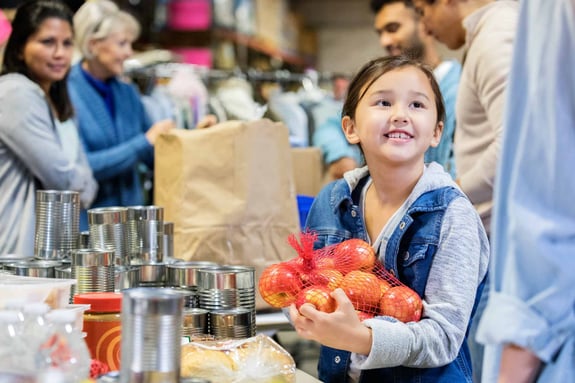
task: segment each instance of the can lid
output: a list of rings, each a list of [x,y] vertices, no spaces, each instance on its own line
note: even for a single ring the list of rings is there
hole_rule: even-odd
[[[122,293],[106,292],[94,292],[88,293],[78,294],[74,296],[74,304],[90,304],[91,308],[86,312],[120,312],[122,305]]]

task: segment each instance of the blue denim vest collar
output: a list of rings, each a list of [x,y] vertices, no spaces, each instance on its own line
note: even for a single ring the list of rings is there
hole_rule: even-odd
[[[423,194],[412,204],[391,237],[387,245],[384,266],[396,275],[404,283],[423,297],[433,257],[438,245],[443,215],[449,203],[455,198],[464,195],[454,187],[443,187]],[[328,186],[323,195],[318,196],[316,214],[309,217],[308,227],[318,233],[317,247],[333,244],[349,238],[367,238],[365,227],[359,213],[359,195],[368,177],[362,177],[350,194],[350,187],[346,181],[340,180]],[[361,373],[360,382],[395,382],[399,383],[448,382],[471,382],[471,366],[469,353],[465,340],[456,360],[446,366],[424,369],[400,367],[365,370]],[[347,374],[350,362],[350,353],[322,346],[318,368],[320,380],[327,383],[338,382],[347,382],[349,378]]]

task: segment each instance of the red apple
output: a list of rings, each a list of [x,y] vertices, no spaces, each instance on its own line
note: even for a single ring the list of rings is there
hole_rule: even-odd
[[[267,303],[274,307],[287,307],[295,301],[297,294],[302,290],[302,283],[300,275],[295,268],[286,263],[278,263],[267,267],[262,273],[259,279],[258,286],[260,294]]]
[[[283,263],[288,265],[299,271],[300,271],[303,269],[304,265],[304,260],[303,258],[298,256],[299,257],[296,257],[284,262]]]
[[[339,287],[343,279],[343,274],[335,269],[314,269],[309,275],[309,281],[311,285],[319,285],[328,287],[332,292],[335,288]]]
[[[399,320],[406,323],[408,322],[417,321],[421,318],[422,310],[422,301],[416,292],[406,286],[395,286],[388,289],[382,297],[380,303],[380,314],[394,317]]]
[[[315,268],[318,269],[335,269],[335,260],[331,255],[327,254],[322,254],[316,258],[315,261]]]
[[[381,295],[382,297],[384,293],[392,287],[392,285],[388,282],[379,278],[378,277],[378,281],[380,286]]]
[[[342,242],[336,246],[333,252],[334,264],[335,268],[345,274],[351,271],[357,270],[366,271],[371,271],[375,264],[377,258],[374,249],[366,242],[358,238],[352,238]]]
[[[352,271],[345,275],[340,286],[352,303],[356,310],[371,312],[377,311],[379,307],[379,303],[381,296],[381,289],[379,280],[376,275],[367,272],[355,270],[357,271]]]
[[[298,295],[295,302],[296,306],[299,309],[305,303],[310,303],[314,305],[317,310],[322,311],[328,313],[332,313],[334,310],[335,312],[336,304],[335,298],[331,297],[331,292],[329,288],[325,286],[312,286],[302,290]]]

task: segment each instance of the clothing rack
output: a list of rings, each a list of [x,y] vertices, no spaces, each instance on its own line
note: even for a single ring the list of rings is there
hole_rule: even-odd
[[[231,78],[241,78],[251,82],[264,82],[268,81],[282,83],[300,83],[306,89],[318,88],[321,81],[330,81],[333,77],[333,73],[321,73],[313,70],[309,70],[303,73],[295,73],[288,70],[263,71],[252,69],[245,71],[238,69],[229,70],[215,69],[184,63],[168,62],[170,63],[161,63],[149,66],[138,68],[130,68],[126,71],[125,75],[133,79],[137,79],[147,78],[154,81],[159,78],[171,78],[176,71],[183,70],[188,70],[196,74],[206,82]]]

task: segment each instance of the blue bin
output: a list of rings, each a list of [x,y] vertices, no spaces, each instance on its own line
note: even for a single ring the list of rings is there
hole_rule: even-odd
[[[314,200],[314,197],[310,196],[302,195],[297,195],[297,201],[299,213],[300,222],[300,226],[303,230],[304,229],[308,213]]]

